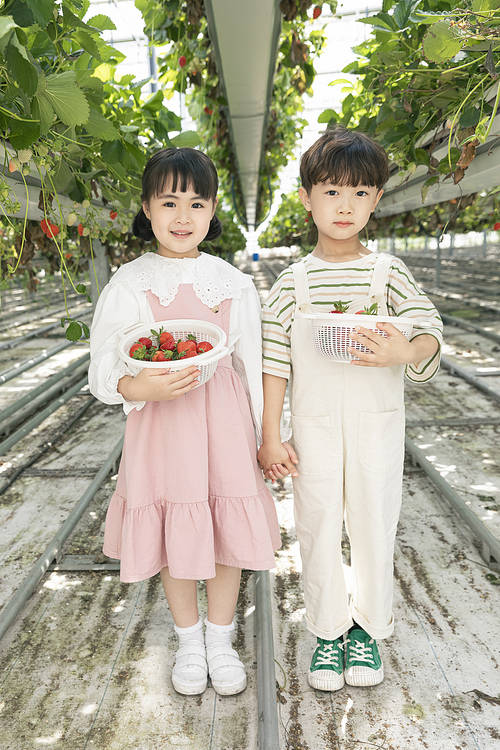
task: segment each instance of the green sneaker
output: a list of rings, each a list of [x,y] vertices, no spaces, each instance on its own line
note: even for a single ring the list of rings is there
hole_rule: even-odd
[[[345,644],[346,650],[345,677],[345,682],[352,686],[371,686],[381,683],[384,677],[383,666],[376,641],[362,628],[354,628],[346,634],[346,640]]]
[[[343,647],[344,649],[343,638],[338,638],[334,640],[326,640],[321,638],[317,638],[317,645],[313,655],[308,676],[308,681],[311,686],[316,689],[330,691],[336,691],[343,687],[344,683],[343,664],[344,660]]]

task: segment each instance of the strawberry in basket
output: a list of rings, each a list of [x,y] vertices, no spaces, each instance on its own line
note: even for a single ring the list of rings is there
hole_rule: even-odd
[[[365,306],[363,310],[358,311],[354,314],[358,314],[377,315],[378,313],[378,304],[379,303],[375,302],[369,306]]]
[[[329,311],[331,312],[329,313],[337,313],[339,314],[346,313],[350,304],[351,304],[351,301],[345,302],[340,301],[336,301],[332,304],[334,304],[334,309]]]
[[[129,350],[129,356],[136,360],[145,361],[164,362],[190,358],[210,350],[214,347],[208,341],[204,341],[197,343],[196,338],[193,334],[188,334],[185,340],[180,339],[176,342],[172,334],[162,329],[157,331],[151,328],[151,337],[142,337],[132,344]]]

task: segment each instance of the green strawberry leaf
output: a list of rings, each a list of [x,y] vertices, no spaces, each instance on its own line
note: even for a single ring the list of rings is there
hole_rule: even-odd
[[[74,342],[78,341],[82,335],[82,329],[80,324],[76,321],[72,321],[66,330],[65,335],[68,340]]]
[[[87,99],[77,84],[76,79],[76,75],[74,71],[66,71],[59,74],[53,74],[46,77],[45,82],[45,89],[44,93],[57,115],[66,125],[71,126],[82,125],[86,123],[89,117],[89,107]]]

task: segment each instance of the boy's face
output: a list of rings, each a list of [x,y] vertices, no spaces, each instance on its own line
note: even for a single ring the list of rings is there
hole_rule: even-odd
[[[338,240],[347,240],[358,234],[365,226],[384,192],[373,186],[339,186],[327,181],[314,184],[309,195],[303,187],[299,188],[299,195],[306,210],[311,211],[313,220],[317,227],[319,235]]]

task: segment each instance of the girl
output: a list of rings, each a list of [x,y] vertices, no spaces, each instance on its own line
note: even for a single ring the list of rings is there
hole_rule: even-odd
[[[159,572],[180,642],[171,678],[175,689],[184,695],[204,692],[209,672],[213,688],[221,695],[237,694],[247,686],[244,667],[230,643],[242,568],[257,570],[274,567],[274,550],[280,547],[279,529],[273,501],[256,462],[256,435],[260,442],[262,405],[260,323],[260,301],[252,279],[221,259],[197,250],[200,242],[218,237],[222,227],[216,215],[218,180],[214,165],[205,154],[191,148],[166,148],[151,156],[142,178],[142,208],[134,220],[133,233],[147,240],[157,238],[158,249],[120,267],[98,299],[91,331],[90,389],[95,397],[108,404],[121,403],[128,417],[116,490],[111,499],[106,518],[103,552],[121,561],[121,581],[143,581]],[[176,373],[145,368],[135,377],[117,355],[119,330],[140,321],[154,328],[155,321],[181,318],[203,319],[223,327],[230,342],[237,338],[232,356],[221,359],[211,380],[195,389],[199,371],[192,365]],[[198,579],[206,579],[208,604],[205,640],[198,610],[196,587]]]

